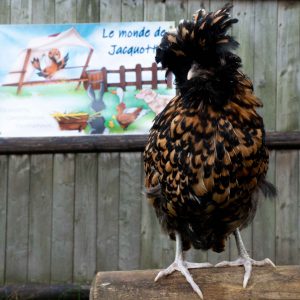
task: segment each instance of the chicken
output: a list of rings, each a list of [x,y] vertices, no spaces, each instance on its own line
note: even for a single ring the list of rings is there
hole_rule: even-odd
[[[142,108],[141,107],[137,108],[132,112],[125,112],[126,108],[126,106],[124,102],[121,103],[117,105],[119,106],[116,107],[117,111],[116,119],[120,125],[123,129],[127,129],[128,126],[136,120],[142,110]]]
[[[243,285],[245,288],[250,277],[252,265],[274,264],[269,260],[255,261],[250,258],[243,244],[239,231],[246,227],[252,220],[256,212],[259,188],[266,195],[275,197],[276,189],[272,184],[266,181],[266,174],[268,167],[268,153],[265,143],[265,133],[263,121],[255,109],[262,106],[261,101],[254,95],[251,81],[240,69],[242,60],[232,52],[239,45],[227,32],[231,25],[238,21],[230,16],[231,5],[226,5],[215,13],[207,13],[202,9],[195,14],[193,21],[181,21],[176,32],[169,32],[164,35],[156,53],[156,61],[170,72],[174,73],[177,87],[179,92],[156,117],[148,139],[144,153],[145,183],[147,198],[154,207],[161,226],[171,239],[176,240],[176,253],[175,260],[167,269],[160,271],[154,281],[177,270],[183,274],[199,297],[203,298],[202,292],[191,276],[188,269],[193,268],[210,267],[210,263],[192,263],[184,260],[184,252],[192,247],[203,250],[224,251],[226,241],[232,233],[235,237],[240,258],[233,262],[222,262],[215,266],[236,265],[243,265],[245,269]]]
[[[67,61],[69,60],[69,56],[67,53],[61,61],[61,54],[59,50],[55,48],[52,48],[48,53],[48,59],[49,57],[51,63],[43,69],[41,67],[39,58],[34,58],[31,62],[33,67],[40,71],[36,74],[38,75],[45,78],[50,79],[53,77],[56,72],[66,67]]]

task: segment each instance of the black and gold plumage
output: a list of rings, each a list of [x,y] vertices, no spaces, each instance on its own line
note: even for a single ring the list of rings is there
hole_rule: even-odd
[[[230,234],[235,233],[238,246],[241,242],[238,230],[247,226],[253,219],[257,205],[257,191],[260,187],[265,194],[275,195],[275,188],[265,180],[268,165],[268,151],[265,144],[265,133],[263,120],[256,110],[262,103],[254,94],[251,81],[241,70],[241,59],[232,52],[239,44],[226,32],[238,19],[232,19],[229,13],[232,5],[227,5],[216,12],[207,14],[203,9],[197,12],[193,21],[182,21],[175,32],[165,33],[157,50],[156,61],[175,75],[178,94],[155,119],[144,153],[145,183],[148,198],[154,207],[157,215],[162,226],[172,239],[181,239],[183,251],[192,247],[204,250],[212,249],[218,253],[224,250],[226,240]],[[255,264],[243,247],[239,250],[241,258],[245,258],[242,252]],[[158,277],[172,273],[172,269]],[[193,287],[201,298],[201,291]],[[245,287],[249,278],[244,278]],[[271,263],[267,260],[263,263]]]

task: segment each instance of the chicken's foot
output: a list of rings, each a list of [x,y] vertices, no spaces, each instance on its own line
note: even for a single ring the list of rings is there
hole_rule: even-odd
[[[248,282],[251,276],[252,269],[252,265],[259,266],[270,265],[274,267],[275,267],[275,264],[268,258],[263,259],[265,260],[257,261],[255,260],[250,257],[245,247],[238,229],[237,228],[234,232],[236,243],[238,249],[239,257],[234,261],[223,261],[215,265],[215,267],[234,266],[244,266],[245,271],[244,275],[243,284],[243,288],[246,288]]]
[[[170,266],[163,270],[159,272],[155,279],[155,281],[157,281],[161,278],[169,275],[175,271],[177,271],[181,272],[193,289],[198,295],[201,299],[203,299],[203,295],[199,287],[194,281],[188,269],[195,268],[199,268],[212,267],[212,264],[208,263],[198,263],[188,262],[184,260],[182,246],[182,242],[180,234],[176,232],[175,234],[176,240],[176,249],[175,260]]]

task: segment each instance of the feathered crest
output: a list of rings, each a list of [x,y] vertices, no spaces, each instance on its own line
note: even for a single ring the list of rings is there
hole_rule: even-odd
[[[163,67],[169,69],[177,75],[178,64],[189,64],[189,68],[194,60],[195,61],[204,66],[212,66],[219,62],[217,58],[221,58],[225,53],[237,48],[239,44],[232,37],[227,34],[228,29],[235,23],[239,21],[236,19],[232,19],[229,12],[233,5],[227,4],[221,9],[215,12],[207,13],[202,9],[197,12],[194,18],[194,21],[182,20],[179,25],[176,32],[168,32],[163,37],[161,43],[157,49],[156,58],[157,63],[161,62]]]
[[[239,43],[227,33],[231,26],[239,20],[230,17],[231,4],[227,4],[221,9],[215,12],[207,13],[202,9],[195,13],[193,21],[184,20],[180,22],[176,32],[169,32],[164,35],[156,53],[156,62],[161,62],[163,68],[167,68],[167,72],[173,72],[176,78],[176,83],[180,90],[192,96],[197,92],[197,97],[215,98],[219,105],[223,101],[224,97],[227,98],[232,94],[232,89],[235,84],[234,80],[234,76],[236,72],[241,65],[241,59],[230,51],[238,47]],[[189,71],[196,63],[202,73],[195,79],[198,89],[187,79]]]

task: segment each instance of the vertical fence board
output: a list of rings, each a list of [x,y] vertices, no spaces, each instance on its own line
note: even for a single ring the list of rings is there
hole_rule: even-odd
[[[11,155],[9,159],[8,182],[7,218],[7,235],[6,258],[6,283],[22,283],[26,282],[27,278],[28,254],[28,217],[29,197],[30,175],[30,164],[28,155]]]
[[[32,0],[11,0],[11,17],[10,19],[12,24],[27,24],[31,23],[32,19]]]
[[[119,224],[119,267],[121,270],[130,269],[135,269],[139,268],[140,258],[140,240],[141,216],[141,195],[142,191],[141,182],[141,153],[120,153],[120,189]]]
[[[201,0],[203,1],[195,0],[188,0],[187,14],[187,18],[188,20],[192,20],[193,14],[200,9],[205,9],[207,13],[209,10],[210,12],[210,1],[208,0]]]
[[[76,0],[55,0],[55,23],[75,23],[76,21]]]
[[[119,265],[119,222],[118,224],[119,216],[119,203],[120,189],[119,185],[120,179],[120,157],[119,153],[100,153],[98,159],[98,207],[97,209],[98,213],[97,236],[97,270],[105,271],[108,270],[117,270]]]
[[[87,154],[76,154],[76,163],[75,196],[75,218],[74,265],[74,281],[79,282],[91,280],[96,270],[96,237],[97,219],[96,221],[97,213],[97,156],[95,153]]]
[[[30,190],[29,213],[29,244],[28,267],[28,282],[34,282],[49,283],[50,279],[51,259],[51,242],[52,208],[52,168],[53,158],[51,154],[46,154],[42,155],[31,155],[30,178]]]
[[[165,12],[166,6],[165,1],[157,0],[144,0],[144,20],[147,21],[161,21],[165,20]]]
[[[47,24],[54,23],[55,21],[55,0],[31,0],[32,2],[32,23],[37,24]]]
[[[119,22],[121,19],[121,9],[120,0],[100,0],[100,21],[103,22]]]
[[[275,199],[264,198],[260,192],[259,194],[259,201],[257,210],[256,215],[253,222],[253,258],[259,260],[263,259],[267,257],[274,261],[275,261],[275,257],[276,221],[276,206],[277,198]],[[269,164],[269,168],[267,176],[267,179],[275,185],[275,153],[273,150],[270,154]]]
[[[76,21],[79,23],[88,23],[99,22],[100,20],[100,4],[99,0],[77,0],[76,11]]]
[[[11,0],[3,0],[1,1],[0,2],[0,24],[8,24],[10,23],[11,11]]]
[[[255,1],[255,42],[254,71],[254,76],[253,81],[256,95],[263,101],[264,105],[262,112],[266,129],[271,130],[275,130],[276,126],[276,82],[277,78],[276,73],[276,55],[277,51],[276,47],[277,33],[277,1]]]
[[[122,18],[121,20],[124,22],[125,21],[143,21],[144,19],[144,1],[142,0],[122,0],[122,6],[121,10]]]
[[[299,99],[300,91],[300,86],[299,82],[300,74],[300,46],[300,17],[300,2],[296,1],[278,1],[278,28],[277,51],[277,121],[277,130],[293,130],[300,129],[300,103]]]
[[[276,174],[276,184],[278,188],[278,198],[276,202],[276,264],[299,264],[298,241],[298,234],[296,228],[298,228],[298,195],[299,191],[298,187],[299,179],[299,159],[298,150],[293,151],[278,151],[276,154],[276,163],[277,167]]]
[[[53,283],[72,282],[73,274],[74,224],[74,209],[75,187],[75,158],[74,154],[55,154],[53,164],[53,200],[52,223],[52,240],[51,263],[51,282]]]
[[[165,20],[168,21],[175,21],[175,24],[178,25],[179,21],[183,19],[187,19],[190,17],[187,15],[188,11],[187,3],[186,1],[178,0],[166,0],[166,5]]]
[[[0,284],[4,285],[5,277],[5,259],[6,239],[6,234],[7,226],[6,228],[7,212],[7,194],[8,172],[8,160],[7,156],[1,154],[0,159],[0,175],[1,173],[0,180]]]

